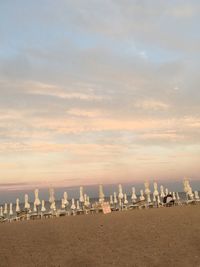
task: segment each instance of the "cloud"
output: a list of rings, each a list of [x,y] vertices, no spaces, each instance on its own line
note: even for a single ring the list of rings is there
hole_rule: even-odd
[[[154,100],[153,99],[149,99],[149,100],[138,101],[135,105],[138,109],[139,108],[146,110],[167,110],[169,109],[169,105],[163,102]]]

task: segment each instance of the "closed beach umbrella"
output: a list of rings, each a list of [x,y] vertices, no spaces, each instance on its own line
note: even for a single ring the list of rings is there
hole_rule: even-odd
[[[120,183],[118,186],[119,190],[119,192],[118,196],[119,200],[122,200],[124,196],[123,195],[122,185]]]
[[[104,202],[104,198],[103,185],[99,185],[99,203],[103,203]]]
[[[77,200],[77,210],[80,210],[79,200]]]
[[[34,203],[36,206],[36,207],[40,205],[41,203],[39,197],[39,190],[37,189],[36,188],[34,192],[35,196],[35,200]]]
[[[172,192],[172,197],[175,202],[176,198],[175,192]]]
[[[82,205],[83,205],[83,204],[85,200],[84,197],[83,188],[81,185],[80,190],[80,195],[79,200]]]
[[[10,203],[9,211],[9,215],[12,216],[13,214],[13,205],[14,204]]]
[[[44,212],[46,211],[45,205],[45,201],[43,200],[42,199],[42,204],[41,211]]]
[[[20,212],[19,199],[18,197],[16,200],[16,212]]]
[[[154,190],[153,195],[156,197],[159,195],[157,183],[155,181],[153,185],[154,186]]]
[[[160,187],[160,194],[161,198],[164,198],[165,197],[164,188],[162,184]]]
[[[87,194],[87,205],[89,208],[90,204],[90,198]]]
[[[114,192],[114,204],[116,205],[118,203],[117,196],[116,192]]]
[[[150,203],[151,203],[150,193],[151,193],[149,186],[149,182],[147,180],[144,184],[145,188],[145,193],[147,198],[147,202]]]
[[[132,187],[132,194],[131,198],[133,203],[136,203],[137,198],[135,190],[135,187]]]
[[[110,195],[110,205],[113,205],[113,197],[114,196]]]
[[[61,199],[61,208],[64,209],[66,208],[64,207],[66,207],[64,203],[64,199]]]
[[[67,192],[64,192],[63,197],[63,204],[66,206],[68,206],[69,202],[68,201],[68,196]]]
[[[7,215],[8,213],[8,206],[6,202],[4,205],[4,215]]]
[[[168,188],[165,188],[165,195],[166,197],[169,193]]]
[[[49,203],[52,204],[55,200],[55,195],[54,188],[49,188]]]
[[[51,203],[50,208],[51,210],[56,211],[56,205],[55,201]]]
[[[160,204],[161,203],[159,194],[157,197],[157,203]]]
[[[0,210],[0,217],[3,217],[3,207],[1,205]]]
[[[177,200],[180,200],[179,194],[180,193],[176,192],[176,196]]]
[[[198,192],[199,191],[194,191],[194,196],[195,200],[199,200],[200,198]]]
[[[84,194],[84,204],[87,208],[87,194]]]
[[[55,192],[53,188],[50,188],[49,191],[49,197],[50,209],[55,211],[56,210],[55,197]]]
[[[34,204],[33,211],[36,212],[37,212],[37,207],[35,201]]]
[[[103,185],[99,185],[99,201],[100,203],[104,202],[104,198]]]
[[[124,195],[124,204],[127,205],[128,203],[128,201],[126,193]]]
[[[188,179],[186,177],[183,182],[184,186],[184,191],[186,194],[187,199],[188,199],[188,195],[192,201],[194,199],[194,195],[192,191],[192,187],[191,187]]]
[[[26,209],[30,209],[30,205],[28,201],[29,201],[29,199],[28,194],[25,194],[24,201],[25,199],[25,204],[24,208]]]
[[[143,190],[140,190],[140,201],[146,200],[145,199]]]
[[[72,198],[72,201],[71,210],[75,211],[74,210],[76,209],[75,202],[74,198]]]

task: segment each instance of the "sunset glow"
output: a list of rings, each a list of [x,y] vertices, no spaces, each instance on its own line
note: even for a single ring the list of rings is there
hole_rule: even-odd
[[[200,4],[196,1],[183,2],[177,1],[61,1],[22,1],[19,8],[18,1],[1,1],[0,6],[0,170],[0,186],[14,188],[19,185],[27,187],[37,184],[41,186],[66,186],[105,183],[131,182],[142,181],[146,179],[167,180],[181,179],[186,176],[198,181],[200,170],[200,90],[199,67],[200,57],[199,18]]]

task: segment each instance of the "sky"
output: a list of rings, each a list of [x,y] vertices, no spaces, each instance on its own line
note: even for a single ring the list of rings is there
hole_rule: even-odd
[[[132,0],[75,0],[71,1],[63,0],[7,1],[0,0],[0,181],[1,189],[10,188],[10,190],[35,186],[43,187],[88,185],[101,183],[110,184],[121,182],[134,183],[146,180],[173,181],[181,180],[186,176],[195,181],[199,180],[200,166],[200,81],[199,77],[200,61],[200,5],[199,1]]]

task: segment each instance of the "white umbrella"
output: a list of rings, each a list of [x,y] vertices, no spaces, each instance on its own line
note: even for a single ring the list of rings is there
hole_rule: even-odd
[[[75,211],[74,210],[76,209],[75,202],[74,198],[72,198],[72,201],[71,210]]]
[[[37,207],[35,201],[34,204],[33,211],[36,212],[37,212]]]
[[[9,215],[12,216],[13,214],[13,205],[14,204],[10,203],[9,211]]]
[[[161,198],[164,198],[165,197],[164,188],[162,184],[160,187],[160,194]]]
[[[132,187],[132,194],[131,198],[133,203],[135,203],[137,199],[136,192],[135,191],[135,187]]]
[[[56,205],[55,201],[51,203],[50,208],[52,210],[56,211]]]
[[[64,209],[66,208],[64,207],[66,207],[64,203],[64,199],[61,199],[61,208]]]
[[[176,198],[175,192],[172,192],[172,197],[175,202]]]
[[[89,208],[90,204],[90,198],[87,194],[87,205]]]
[[[143,190],[140,190],[140,201],[146,200],[145,199]]]
[[[54,188],[50,188],[49,191],[49,197],[50,209],[55,211],[56,209],[55,197],[55,193]]]
[[[199,191],[194,191],[194,196],[195,200],[199,200],[200,198],[198,192]]]
[[[53,188],[49,188],[49,203],[52,204],[55,200],[55,193]]]
[[[4,215],[7,215],[8,213],[8,206],[6,202],[4,205]]]
[[[20,212],[19,199],[18,197],[16,200],[16,212]]]
[[[119,201],[121,199],[122,200],[124,196],[123,195],[122,185],[120,183],[118,186],[119,190],[119,194],[118,195]]]
[[[110,205],[113,205],[113,197],[114,196],[110,195]]]
[[[77,200],[77,210],[80,210],[79,200]]]
[[[128,203],[127,196],[125,192],[124,197],[124,204],[127,205]]]
[[[150,203],[151,203],[150,193],[151,193],[149,186],[149,182],[147,180],[144,184],[145,188],[145,193],[147,197],[147,202]]]
[[[154,190],[153,195],[156,197],[159,195],[157,183],[155,181],[153,185],[154,186]]]
[[[46,211],[45,205],[45,201],[43,200],[42,199],[42,204],[41,211],[44,212]]]
[[[0,217],[3,217],[3,207],[1,205],[0,210]]]
[[[166,197],[169,193],[168,188],[165,188],[165,195]]]
[[[79,200],[81,204],[83,204],[85,200],[84,197],[83,188],[81,185],[80,190],[80,195]]]
[[[159,205],[161,203],[159,194],[157,197],[157,201]]]
[[[25,194],[24,200],[25,198],[25,204],[24,208],[26,209],[30,209],[30,205],[28,201],[29,197],[28,199],[28,194]]]
[[[101,185],[99,185],[99,203],[103,203],[104,201],[104,197],[103,186]]]
[[[87,194],[84,194],[84,204],[87,208]]]
[[[188,199],[188,195],[192,201],[194,199],[194,195],[192,191],[192,187],[191,187],[188,179],[186,177],[183,182],[184,186],[184,191],[186,194],[187,199]]]
[[[36,206],[36,207],[40,205],[41,203],[39,197],[39,190],[37,189],[36,188],[34,192],[35,196],[35,200],[34,203]]]
[[[113,195],[114,195],[114,204],[117,204],[118,203],[117,196],[117,195],[115,191]]]
[[[176,196],[177,200],[180,200],[179,194],[180,193],[176,192]]]
[[[66,206],[68,206],[69,202],[68,201],[68,196],[67,192],[64,192],[63,197],[63,204]]]

